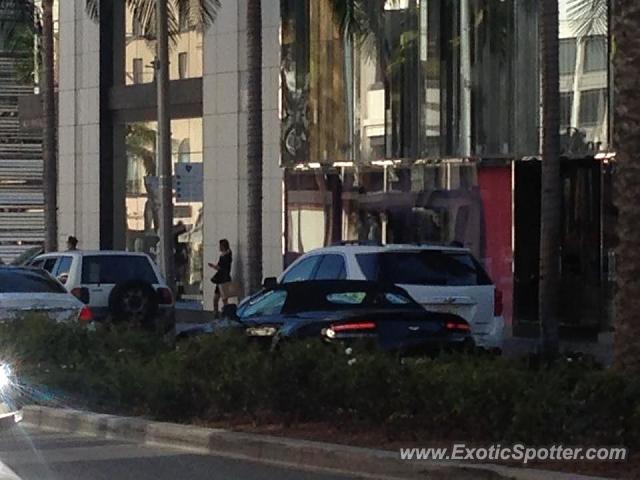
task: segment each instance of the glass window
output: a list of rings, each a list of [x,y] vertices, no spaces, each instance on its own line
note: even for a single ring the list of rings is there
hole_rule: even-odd
[[[604,121],[606,108],[606,89],[583,90],[580,95],[580,126],[591,125],[595,125]]]
[[[513,127],[514,108],[521,100],[514,101],[514,89],[518,82],[514,78],[514,71],[522,76],[524,70],[514,69],[514,45],[515,33],[514,4],[521,3],[535,3],[516,0],[484,1],[459,1],[460,18],[468,17],[468,33],[460,31],[459,64],[460,75],[458,96],[460,112],[457,127],[460,137],[458,150],[462,156],[472,155],[483,156],[508,156],[513,150],[513,138],[522,133]],[[526,50],[530,62],[534,62],[535,50]],[[534,91],[518,93],[526,101]],[[528,48],[526,43],[518,44],[517,49]],[[443,2],[442,9],[450,9],[449,5]],[[450,108],[452,116],[455,120],[455,108]],[[465,7],[469,10],[467,15],[464,11]],[[532,110],[526,113],[533,116]],[[468,96],[464,91],[469,90]]]
[[[180,143],[178,150],[178,163],[189,163],[190,159],[190,151],[191,153],[190,143],[189,139],[183,139]]]
[[[188,77],[188,54],[185,52],[181,52],[178,56],[178,78],[180,79],[184,79]]]
[[[342,305],[358,305],[362,304],[365,300],[367,296],[367,292],[342,292],[336,293],[328,294],[326,298],[331,303]]]
[[[281,0],[282,162],[288,166],[306,162],[325,164],[354,161],[366,165],[378,160],[481,156],[511,156],[515,141],[537,151],[538,80],[537,63],[537,2],[495,1],[393,0],[370,2],[371,7],[355,12],[368,25],[351,40],[343,39],[331,0]],[[519,99],[517,124],[514,124],[514,97]],[[526,138],[519,127],[528,127]],[[525,78],[514,80],[514,72]]]
[[[577,47],[575,38],[569,38],[559,40],[559,60],[560,74],[563,75],[575,74]]]
[[[35,260],[29,265],[35,268],[43,269],[44,265],[44,260],[42,259],[38,259],[40,260]]]
[[[393,252],[377,254],[363,254],[358,257],[373,256],[365,262],[378,262],[377,275],[367,278],[368,280],[389,282],[394,284],[415,285],[454,286],[489,285],[491,281],[482,268],[470,254],[432,250],[427,250],[418,252]],[[363,260],[359,258],[359,263]]]
[[[203,33],[201,29],[192,28],[185,11],[177,11],[175,2],[168,2],[174,16],[176,32],[172,37],[172,47],[169,52],[170,58],[169,76],[171,80],[202,77],[203,69]],[[127,7],[125,25],[126,29],[125,54],[126,77],[121,80],[126,85],[154,82],[155,72],[152,66],[155,57],[156,41],[154,32],[155,28],[146,27],[134,19],[131,9]],[[179,57],[184,53],[184,59]]]
[[[342,241],[357,241],[363,244],[431,244],[448,245],[454,241],[460,242],[472,252],[476,258],[485,259],[486,231],[484,221],[489,210],[495,211],[495,202],[488,203],[482,192],[491,186],[480,186],[480,176],[491,177],[474,162],[444,162],[440,164],[414,165],[410,167],[385,167],[380,167],[345,169],[343,175],[335,174],[316,175],[312,172],[288,172],[286,176],[287,198],[287,249],[289,264],[305,252]],[[511,202],[505,201],[499,208],[508,208]],[[507,180],[501,176],[500,185]]]
[[[43,266],[42,268],[48,272],[51,273],[53,272],[55,266],[58,259],[57,257],[52,257],[54,258],[48,258],[44,260]]]
[[[607,71],[607,47],[606,38],[603,36],[594,36],[586,39],[585,47],[584,72]]]
[[[73,257],[67,256],[62,256],[60,260],[56,269],[55,276],[62,284],[66,283],[73,261]]]
[[[291,268],[283,278],[282,283],[290,283],[300,281],[310,280],[313,276],[317,264],[320,259],[320,256],[313,256],[303,260]]]
[[[346,278],[346,268],[344,260],[341,255],[324,255],[322,258],[315,276],[315,280],[338,280]]]
[[[241,319],[262,316],[280,315],[287,298],[287,290],[273,290],[265,293],[252,300],[238,312]]]
[[[374,281],[378,278],[379,260],[377,254],[357,254],[356,257],[357,262],[363,274],[367,280]]]
[[[201,300],[203,285],[203,190],[204,186],[203,151],[203,129],[202,118],[188,118],[171,121],[172,149],[172,160],[175,177],[174,202],[175,256],[176,282],[180,298],[188,300]],[[157,201],[158,187],[156,172],[156,148],[157,122],[135,122],[126,125],[126,172],[121,172],[118,182],[126,181],[126,197],[120,200],[126,205],[126,217],[122,219],[121,229],[117,239],[124,250],[147,253],[154,259],[158,249],[159,206]]]
[[[148,259],[142,256],[126,255],[101,255],[97,256],[87,256],[83,257],[82,266],[82,284],[118,284],[134,280],[138,280],[151,284],[157,284],[158,280],[154,271]]]
[[[561,92],[560,97],[560,123],[562,132],[566,129],[571,126],[571,120],[573,104],[573,92]]]
[[[143,60],[140,58],[134,58],[133,61],[133,84],[139,84],[144,82],[143,74],[144,76],[143,68],[144,68],[143,64]]]
[[[385,300],[390,303],[394,305],[407,305],[412,304],[412,301],[404,296],[401,295],[396,293],[385,293],[384,296]]]
[[[37,271],[0,269],[0,293],[66,293],[66,290],[57,282],[47,275]]]

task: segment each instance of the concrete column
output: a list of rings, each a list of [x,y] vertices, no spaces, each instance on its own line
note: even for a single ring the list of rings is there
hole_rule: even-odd
[[[242,246],[245,242],[239,238],[238,200],[240,196],[238,167],[239,159],[239,73],[238,69],[239,13],[242,2],[223,2],[215,24],[206,33],[204,38],[203,99],[204,197],[204,304],[207,309],[212,309],[213,286],[208,279],[215,273],[206,264],[210,262],[216,262],[219,254],[218,247],[219,238],[228,238],[234,253],[233,277],[241,280]]]
[[[280,0],[263,0],[263,78],[264,172],[263,188],[264,194],[263,209],[263,271],[265,276],[275,276],[281,274],[283,263],[283,187],[284,173],[280,166],[280,118],[279,114],[280,82]]]
[[[99,249],[99,194],[100,190],[99,145],[100,84],[99,79],[99,26],[87,17],[82,3],[77,2],[60,2],[60,65],[59,90],[59,244],[64,246],[67,236],[74,235],[79,238],[81,249]]]

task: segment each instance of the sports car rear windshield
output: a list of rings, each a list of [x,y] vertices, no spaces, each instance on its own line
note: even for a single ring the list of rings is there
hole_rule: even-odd
[[[4,269],[0,271],[0,293],[66,293],[66,290],[57,282],[46,274],[35,271],[17,270],[12,270]]]
[[[134,280],[154,284],[158,283],[155,273],[148,259],[144,256],[126,255],[101,255],[97,256],[87,256],[83,257],[82,266],[82,284],[118,284]]]
[[[482,267],[470,253],[463,252],[432,250],[421,250],[423,251],[391,252],[356,255],[358,263],[367,280],[404,285],[456,286],[492,285],[492,282]]]

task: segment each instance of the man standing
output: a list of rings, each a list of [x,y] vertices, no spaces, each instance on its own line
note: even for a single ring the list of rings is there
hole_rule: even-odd
[[[77,238],[73,236],[69,236],[67,240],[67,251],[75,251],[77,250],[78,240]]]

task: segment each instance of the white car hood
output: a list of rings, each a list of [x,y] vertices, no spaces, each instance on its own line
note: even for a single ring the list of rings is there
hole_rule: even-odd
[[[0,293],[0,321],[11,320],[32,313],[46,314],[51,319],[58,322],[69,321],[75,321],[83,305],[79,300],[69,294],[59,293]]]

